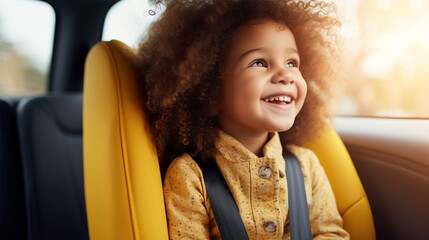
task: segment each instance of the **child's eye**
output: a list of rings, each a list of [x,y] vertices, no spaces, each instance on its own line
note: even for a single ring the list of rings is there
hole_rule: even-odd
[[[297,61],[293,60],[291,60],[286,63],[286,67],[298,67],[298,65]]]
[[[253,67],[267,67],[267,63],[266,65],[265,61],[261,60],[254,60],[256,61],[252,62],[250,66]]]

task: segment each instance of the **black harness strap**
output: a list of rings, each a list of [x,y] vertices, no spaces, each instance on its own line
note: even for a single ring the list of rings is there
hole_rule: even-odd
[[[312,239],[311,224],[310,224],[308,208],[306,196],[304,180],[300,164],[298,160],[295,155],[287,151],[283,151],[283,156],[285,160],[286,166],[286,173],[288,189],[289,213],[290,227],[291,239],[295,240],[308,240]]]
[[[223,240],[244,240],[249,239],[234,199],[215,161],[213,160],[203,162],[199,156],[196,160],[202,171],[208,197],[210,201],[214,216]],[[302,171],[298,160],[295,155],[285,150],[283,153],[286,165],[286,173],[288,188],[289,211],[291,238],[293,240],[308,240],[312,239],[312,235],[304,183]]]
[[[197,158],[196,160],[202,171],[207,193],[213,212],[217,224],[222,238],[224,240],[247,240],[249,239],[244,225],[241,218],[238,208],[232,195],[215,161],[213,160],[207,161],[203,161]]]

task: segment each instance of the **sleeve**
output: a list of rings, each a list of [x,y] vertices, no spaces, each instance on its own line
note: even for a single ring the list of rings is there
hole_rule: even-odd
[[[200,169],[190,156],[186,154],[174,160],[168,168],[164,181],[164,195],[167,215],[169,234],[169,239],[210,239],[210,219],[208,211],[205,205],[206,199],[205,187],[202,180],[202,174]]]
[[[320,163],[315,154],[311,152],[310,161],[310,168],[312,179],[312,203],[310,209],[310,218],[312,229],[313,239],[349,239],[349,235],[343,228],[343,224],[342,219],[338,211],[334,195],[328,179]]]

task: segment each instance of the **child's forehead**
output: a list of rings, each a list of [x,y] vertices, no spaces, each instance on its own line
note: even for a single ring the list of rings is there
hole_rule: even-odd
[[[298,50],[293,33],[291,31],[288,27],[275,21],[262,19],[257,19],[242,25],[234,32],[226,50],[225,53],[227,64],[245,59],[246,56],[253,56],[254,54],[261,55],[267,55],[271,56],[284,57],[285,54],[293,52],[298,54]]]

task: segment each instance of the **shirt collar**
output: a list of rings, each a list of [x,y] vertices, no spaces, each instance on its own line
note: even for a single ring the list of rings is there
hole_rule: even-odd
[[[219,130],[217,137],[215,141],[215,147],[226,160],[234,162],[246,162],[252,160],[260,158],[245,147],[237,140],[226,132]],[[265,145],[263,149],[263,158],[272,159],[282,157],[282,147],[278,132],[270,134],[271,138]]]

